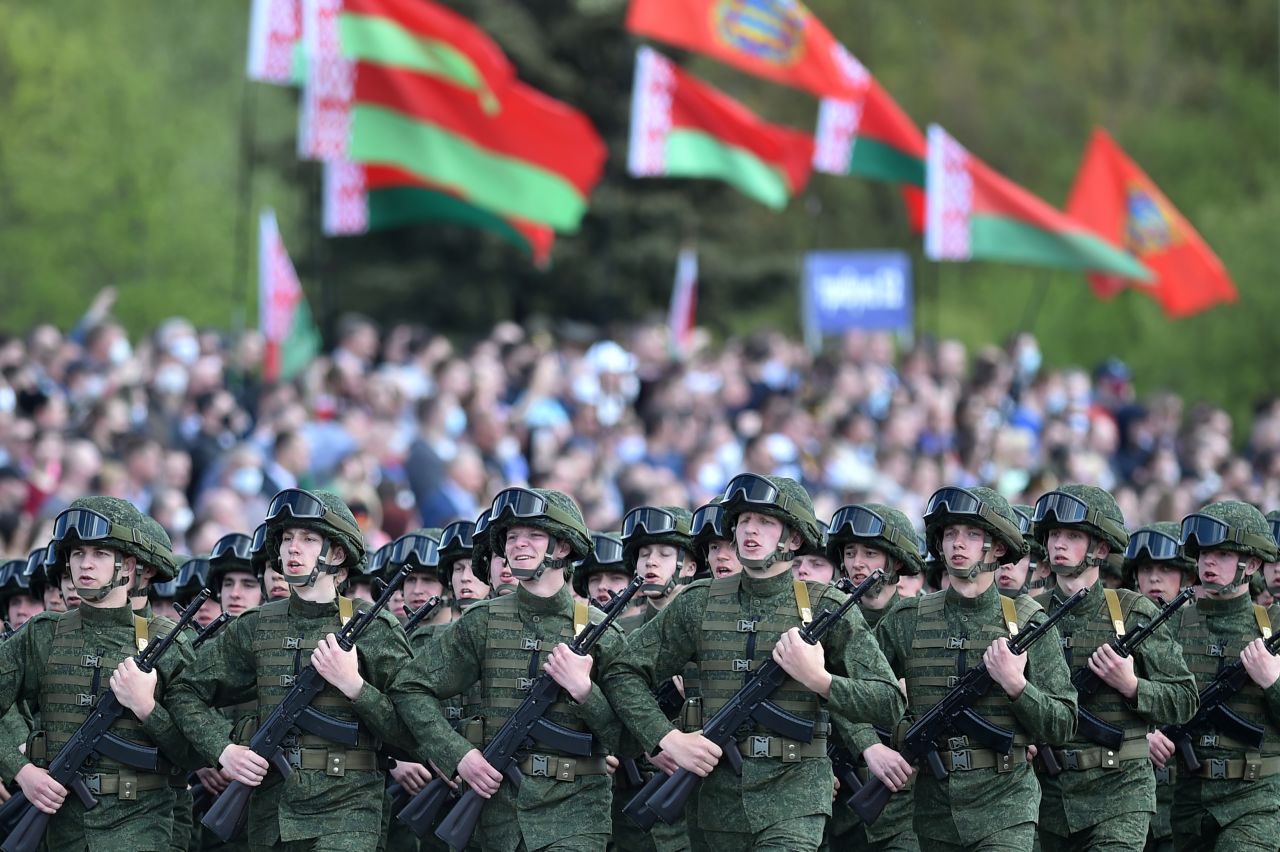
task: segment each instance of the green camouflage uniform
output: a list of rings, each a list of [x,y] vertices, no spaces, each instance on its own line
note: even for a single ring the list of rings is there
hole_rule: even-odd
[[[1243,719],[1263,727],[1266,736],[1260,750],[1251,749],[1216,730],[1209,730],[1193,739],[1197,755],[1203,765],[1202,773],[1193,775],[1179,765],[1171,817],[1175,850],[1275,850],[1280,836],[1280,680],[1264,691],[1248,678],[1243,688],[1227,705]],[[1247,595],[1229,599],[1201,598],[1173,618],[1186,662],[1201,689],[1208,685],[1222,666],[1237,659],[1243,647],[1261,636],[1260,615]],[[1264,518],[1254,507],[1231,500],[1206,506],[1200,514],[1222,521],[1245,542],[1203,543],[1188,535],[1188,523],[1195,515],[1183,520],[1183,541],[1187,555],[1194,558],[1202,547],[1227,550],[1276,562],[1276,548]],[[1272,626],[1280,626],[1280,607],[1272,607],[1266,617]],[[1249,764],[1258,769],[1258,780],[1245,780],[1242,776]]]
[[[922,849],[1029,849],[1033,843],[1039,792],[1034,772],[1025,760],[1025,745],[1038,741],[1064,742],[1073,734],[1076,710],[1075,695],[1056,631],[1052,630],[1028,650],[1025,690],[1012,702],[997,684],[972,708],[991,723],[1016,733],[1012,759],[1005,767],[997,754],[959,736],[940,743],[940,756],[951,771],[947,779],[939,780],[924,766],[917,768],[913,821]],[[876,636],[895,675],[905,678],[911,717],[919,718],[950,691],[949,681],[980,662],[991,641],[1009,635],[1000,593],[994,584],[975,598],[963,597],[954,588],[902,600],[878,624]],[[1002,560],[1017,561],[1026,551],[1014,514],[1003,497],[988,488],[968,489],[981,502],[985,516],[954,513],[945,502],[926,516],[928,547],[945,571],[939,543],[944,528],[955,523],[981,527],[990,538],[1003,541],[1007,549]],[[1044,620],[1043,609],[1025,594],[1015,601],[1017,626],[1023,630]],[[960,489],[942,489],[929,504],[945,492]]]
[[[855,723],[865,721],[892,728],[901,717],[904,707],[901,695],[862,618],[854,608],[832,627],[822,642],[828,671],[833,676],[828,700],[822,700],[789,678],[774,695],[774,704],[815,722],[813,743],[796,744],[756,725],[737,745],[744,754],[742,774],[737,776],[724,759],[697,788],[697,843],[705,849],[817,849],[831,808],[833,776],[825,741],[832,724],[847,736]],[[652,687],[696,662],[700,671],[704,718],[711,718],[770,653],[782,633],[803,623],[790,571],[763,579],[744,573],[726,578],[693,582],[650,622],[629,637],[625,655],[605,674],[605,688],[623,720],[648,754],[673,727],[652,698]],[[730,525],[744,510],[774,515],[812,544],[819,537],[809,497],[794,481],[769,476],[788,508],[747,504],[727,491],[724,504]],[[831,586],[805,583],[813,613],[836,608],[846,596]],[[756,746],[771,756],[751,756]],[[795,554],[779,553],[779,560],[789,561]],[[799,759],[782,760],[783,750]]]
[[[1124,741],[1119,751],[1111,751],[1077,733],[1068,743],[1053,743],[1054,754],[1062,770],[1056,777],[1041,772],[1040,843],[1047,852],[1088,847],[1141,851],[1147,838],[1150,816],[1155,810],[1155,781],[1149,759],[1146,735],[1151,727],[1186,722],[1194,713],[1197,704],[1195,682],[1166,623],[1140,645],[1133,656],[1139,691],[1133,704],[1105,684],[1092,697],[1080,699],[1080,707],[1124,731]],[[1056,575],[1075,576],[1112,559],[1100,560],[1091,555],[1099,539],[1107,543],[1112,555],[1122,555],[1130,540],[1114,497],[1100,488],[1084,485],[1067,485],[1040,498],[1034,517],[1036,538],[1046,547],[1050,533],[1057,528],[1074,529],[1089,535],[1089,555],[1077,566],[1052,566]],[[1156,605],[1141,595],[1125,589],[1116,590],[1109,601],[1100,578],[1091,586],[1088,599],[1058,622],[1065,657],[1073,675],[1087,667],[1092,652],[1116,636],[1110,602],[1119,607],[1127,633],[1152,620],[1158,613]],[[1052,508],[1055,500],[1070,498],[1087,507],[1086,521],[1072,522],[1059,519]],[[1068,596],[1055,583],[1053,590],[1038,595],[1035,600],[1048,612],[1059,608]]]

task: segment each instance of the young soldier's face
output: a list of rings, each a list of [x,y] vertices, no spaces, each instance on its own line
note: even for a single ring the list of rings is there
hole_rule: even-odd
[[[765,560],[778,550],[778,546],[786,529],[785,525],[779,520],[769,515],[747,511],[738,516],[735,528],[735,543],[739,552],[749,560]]]
[[[742,567],[737,558],[732,541],[725,539],[714,539],[708,545],[708,558],[713,576],[719,578],[730,576],[740,572]]]
[[[1264,581],[1269,589],[1273,589],[1280,586],[1280,562],[1276,563],[1266,563],[1263,568]]]
[[[408,575],[402,586],[406,610],[411,613],[422,607],[431,597],[443,595],[443,586],[439,579],[432,575],[421,571],[416,571]]]
[[[537,528],[524,526],[513,526],[507,530],[505,537],[505,552],[507,560],[515,570],[525,570],[532,573],[547,555],[551,542],[551,536],[543,530]]]
[[[642,576],[644,583],[656,586],[665,586],[672,578],[676,572],[680,549],[672,545],[659,543],[644,545],[637,550],[637,572]],[[658,592],[649,591],[645,594],[650,597],[659,597]]]
[[[602,607],[608,604],[614,594],[619,594],[627,587],[629,580],[626,574],[614,571],[602,571],[591,574],[587,580],[588,597],[598,606]]]
[[[494,585],[502,587],[498,594],[508,594],[512,592],[516,579],[505,559],[501,556],[496,554],[490,557],[490,577],[494,579]]]
[[[1242,560],[1246,562],[1246,567],[1242,575],[1242,582],[1247,592],[1247,580],[1256,571],[1259,561],[1256,557],[1245,557],[1238,552],[1215,549],[1200,551],[1197,561],[1197,567],[1202,584],[1212,583],[1224,585],[1233,582],[1238,564]],[[1222,593],[1208,591],[1209,595],[1216,596]],[[1233,592],[1229,595],[1233,597],[1238,593]]]
[[[119,555],[117,551],[91,544],[85,544],[71,549],[68,559],[68,574],[74,586],[87,589],[98,589],[107,586],[112,582],[115,572],[115,563]],[[132,570],[132,558],[126,560],[122,570]]]
[[[56,612],[63,612],[67,611],[67,605],[62,596],[62,590],[60,586],[48,586],[44,592],[44,607],[47,611]]]
[[[1008,563],[1000,566],[996,572],[996,584],[1002,591],[1016,591],[1021,589],[1026,581],[1030,565],[1030,556],[1028,555],[1016,563]]]
[[[855,584],[861,583],[877,570],[888,572],[888,561],[887,554],[883,551],[859,542],[855,542],[844,545],[842,555],[842,568],[847,577]]]
[[[1147,561],[1139,564],[1136,570],[1136,579],[1138,590],[1141,594],[1154,601],[1158,599],[1170,600],[1178,593],[1180,584],[1182,580],[1182,573],[1180,569],[1163,563]]]
[[[268,599],[274,600],[288,598],[290,593],[288,584],[284,579],[282,574],[269,565],[264,571],[263,582],[267,590]]]
[[[1064,527],[1053,528],[1048,534],[1046,545],[1050,562],[1054,565],[1074,566],[1080,564],[1089,554],[1090,536],[1083,531]]]
[[[78,607],[82,601],[75,589],[75,582],[69,571],[65,571],[62,575],[60,581],[60,587],[61,595],[64,605],[64,610]]]
[[[27,622],[33,616],[44,610],[43,600],[39,599],[27,594],[17,594],[10,599],[8,606],[7,620],[12,628],[17,629]]]
[[[308,576],[315,569],[324,546],[324,537],[314,530],[302,528],[289,528],[283,531],[279,554],[284,574],[291,576]]]
[[[792,573],[794,578],[798,580],[815,582],[825,584],[831,583],[835,573],[835,566],[825,557],[810,554],[796,557],[792,564]]]
[[[918,596],[922,592],[924,584],[924,578],[923,573],[912,575],[900,575],[897,585],[897,591],[900,598],[913,597]]]
[[[490,587],[478,579],[472,569],[472,560],[468,558],[459,558],[453,562],[451,574],[451,584],[454,598],[458,600],[478,600],[486,598],[490,591]]]
[[[220,599],[222,611],[233,617],[237,617],[247,610],[260,605],[262,601],[261,586],[256,576],[246,572],[235,571],[224,574],[220,588]]]
[[[941,541],[943,557],[947,565],[962,569],[967,568],[982,560],[986,533],[981,527],[964,524],[952,524],[944,528]]]

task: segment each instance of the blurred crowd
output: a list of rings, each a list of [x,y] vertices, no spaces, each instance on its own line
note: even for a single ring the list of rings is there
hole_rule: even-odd
[[[1138,396],[1128,368],[1114,357],[1084,367],[1046,364],[1033,335],[973,350],[954,340],[923,340],[904,348],[890,334],[852,333],[813,355],[797,337],[770,330],[712,345],[704,336],[686,358],[673,356],[665,325],[637,323],[606,338],[500,322],[483,339],[464,347],[440,330],[405,322],[381,326],[361,315],[342,316],[331,348],[288,382],[262,382],[263,341],[255,331],[236,337],[174,317],[138,339],[110,315],[113,293],[104,291],[73,329],[43,324],[22,332],[0,333],[0,552],[20,557],[49,539],[52,519],[77,496],[93,493],[126,498],[167,528],[179,553],[207,553],[222,534],[252,531],[276,490],[291,487],[334,489],[351,506],[374,549],[412,528],[474,518],[500,488],[518,483],[558,489],[576,496],[592,529],[615,530],[625,511],[639,504],[701,506],[740,471],[791,476],[807,486],[822,519],[847,502],[885,502],[918,522],[929,494],[942,485],[990,485],[1021,504],[1066,481],[1100,485],[1114,493],[1129,525],[1183,517],[1212,499],[1242,499],[1266,510],[1280,506],[1280,398],[1257,402],[1251,422],[1235,429],[1228,412],[1163,389]]]

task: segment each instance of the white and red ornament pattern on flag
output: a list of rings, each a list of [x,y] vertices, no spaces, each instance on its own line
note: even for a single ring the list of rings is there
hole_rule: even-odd
[[[268,343],[278,344],[287,339],[291,331],[295,310],[304,297],[300,282],[281,238],[276,217],[273,211],[267,210],[261,214],[260,225],[259,270],[260,292],[260,327]]]
[[[368,198],[365,166],[345,160],[332,160],[324,162],[324,180],[323,230],[326,236],[347,236],[367,233],[369,226]]]
[[[925,247],[927,257],[936,260],[965,261],[971,259],[971,222],[973,210],[973,181],[969,168],[970,154],[938,125],[930,125],[928,132],[928,147],[926,185],[927,197]]]
[[[632,97],[632,108],[628,165],[629,174],[639,178],[666,175],[666,143],[672,127],[672,113],[673,91],[677,84],[674,65],[671,61],[651,49],[642,47],[638,50]]]
[[[339,17],[342,12],[342,0],[303,0],[303,39],[307,57],[307,72],[299,117],[298,152],[301,159],[324,160],[345,158],[348,147],[356,69],[355,62],[342,56],[339,37]]]
[[[302,19],[301,0],[254,0],[251,13],[247,72],[248,78],[261,82],[288,85],[293,83],[293,65],[295,48],[302,36]]]

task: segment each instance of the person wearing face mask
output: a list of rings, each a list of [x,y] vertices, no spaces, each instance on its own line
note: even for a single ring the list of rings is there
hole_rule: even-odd
[[[895,674],[904,678],[912,718],[929,710],[949,692],[951,680],[982,661],[993,679],[992,689],[971,708],[990,723],[1014,732],[1014,747],[1005,756],[961,736],[936,744],[948,777],[942,781],[926,770],[915,779],[913,825],[923,849],[1031,849],[1035,838],[1039,784],[1029,764],[1028,744],[1067,741],[1075,728],[1076,696],[1055,628],[1021,656],[1010,651],[1008,638],[1043,620],[1045,611],[1026,594],[1013,599],[999,594],[994,581],[999,564],[1019,560],[1027,550],[1015,514],[1006,500],[993,489],[945,487],[932,494],[924,514],[927,546],[950,581],[945,590],[903,600],[881,619],[875,634]],[[891,749],[868,761],[874,775],[892,791],[901,790],[915,769]]]
[[[907,517],[902,512],[885,505],[872,503],[846,506],[836,511],[829,526],[827,547],[830,560],[841,567],[842,574],[855,584],[860,584],[877,571],[883,571],[883,580],[865,594],[859,604],[862,616],[873,631],[883,618],[900,604],[898,588],[901,577],[921,575],[924,568],[915,531]],[[828,846],[833,849],[916,850],[920,848],[912,826],[913,797],[912,786],[909,782],[892,796],[881,815],[872,826],[866,826],[847,808],[837,808],[828,827]],[[853,739],[845,745],[861,780],[866,781],[872,763],[889,750],[873,726],[858,725]]]
[[[1244,686],[1226,704],[1238,717],[1263,729],[1260,748],[1239,741],[1212,727],[1199,733],[1193,745],[1202,767],[1195,773],[1180,764],[1170,815],[1175,850],[1273,850],[1280,833],[1280,701],[1280,658],[1268,652],[1263,641],[1280,621],[1280,607],[1264,608],[1250,603],[1249,580],[1267,562],[1280,561],[1280,550],[1265,517],[1254,506],[1238,501],[1214,502],[1181,520],[1181,540],[1185,555],[1195,559],[1203,596],[1181,610],[1168,622],[1181,644],[1183,655],[1200,690],[1212,681],[1225,664],[1239,659],[1247,675]],[[1148,735],[1151,760],[1158,768],[1173,764],[1175,747],[1169,738],[1157,730]]]
[[[833,723],[845,735],[860,721],[893,728],[905,709],[900,691],[861,616],[851,609],[820,643],[810,645],[800,636],[800,627],[824,609],[835,609],[845,596],[832,586],[793,580],[791,566],[800,548],[817,546],[819,535],[811,498],[796,481],[782,477],[739,474],[729,482],[721,498],[726,529],[731,529],[742,572],[720,579],[694,582],[628,640],[626,652],[605,675],[605,690],[630,732],[663,770],[685,769],[703,778],[695,792],[696,836],[700,845],[712,849],[762,848],[816,851],[831,812],[833,772],[825,741]],[[692,662],[698,665],[704,718],[710,718],[724,706],[765,659],[772,657],[789,677],[771,700],[814,724],[814,737],[807,743],[791,741],[756,723],[730,746],[742,754],[742,775],[737,775],[716,744],[697,731],[683,732],[666,717],[652,695],[653,689]]]
[[[172,838],[175,780],[185,790],[183,775],[170,776],[170,766],[190,760],[189,747],[161,702],[178,674],[193,658],[189,639],[181,635],[152,672],[143,673],[131,658],[152,636],[166,635],[175,625],[165,618],[137,616],[130,605],[130,593],[156,575],[158,565],[171,569],[174,559],[166,538],[152,538],[142,514],[125,500],[98,496],[81,498],[57,516],[48,555],[73,581],[83,603],[67,613],[43,613],[33,618],[14,638],[0,645],[0,713],[22,699],[39,708],[38,727],[31,736],[14,777],[31,805],[52,816],[44,839],[48,849],[106,849],[169,850]],[[109,688],[127,711],[111,728],[112,734],[159,751],[157,772],[125,766],[105,756],[95,755],[92,773],[98,804],[89,817],[83,805],[43,768],[78,729],[86,716],[87,695],[94,705]],[[5,763],[15,757],[6,750]]]
[[[253,788],[246,829],[251,848],[333,849],[336,836],[347,850],[377,850],[381,841],[385,778],[379,754],[383,742],[403,743],[410,739],[385,693],[394,675],[408,663],[411,651],[402,629],[391,614],[383,611],[369,624],[356,647],[344,651],[333,634],[366,606],[336,593],[349,571],[360,570],[367,554],[359,528],[348,507],[334,493],[291,489],[273,496],[266,515],[266,553],[274,558],[291,591],[290,597],[246,611],[200,650],[199,663],[183,673],[166,703],[183,732],[208,765],[219,767],[227,777]],[[265,719],[286,694],[308,662],[328,685],[313,703],[327,714],[358,727],[354,747],[304,732],[287,744],[286,755],[293,770],[287,780],[251,749],[229,740],[229,729],[218,708],[256,699],[258,718]]]
[[[1091,740],[1080,730],[1068,740],[1051,744],[1060,773],[1041,772],[1040,843],[1044,852],[1099,847],[1140,851],[1144,847],[1156,805],[1155,779],[1147,758],[1146,734],[1152,727],[1186,722],[1196,712],[1196,685],[1167,622],[1132,652],[1121,657],[1110,643],[1154,619],[1159,608],[1146,597],[1130,590],[1105,588],[1100,574],[1115,555],[1124,553],[1130,540],[1120,509],[1110,493],[1093,485],[1069,484],[1041,496],[1034,508],[1035,534],[1045,548],[1055,581],[1054,588],[1035,597],[1040,605],[1051,612],[1079,589],[1089,589],[1089,597],[1058,623],[1065,659],[1073,674],[1087,667],[1105,683],[1094,695],[1080,698],[1080,708],[1123,730],[1122,747],[1114,750]]]
[[[622,632],[612,624],[589,654],[578,656],[566,643],[590,622],[598,624],[605,614],[584,602],[572,600],[568,584],[573,564],[590,556],[592,541],[576,502],[565,493],[547,489],[508,488],[497,494],[490,508],[488,531],[492,548],[509,562],[520,586],[513,594],[472,604],[455,624],[436,638],[431,656],[417,656],[396,681],[394,692],[397,710],[415,735],[420,760],[432,755],[442,771],[458,774],[485,802],[474,838],[482,850],[547,849],[604,850],[608,841],[612,798],[605,755],[618,752],[621,732],[612,708],[592,676],[593,667],[606,668],[623,646]],[[544,719],[591,737],[590,755],[575,757],[535,743],[517,755],[523,779],[518,790],[486,760],[481,747],[460,734],[440,710],[440,703],[481,682],[485,741],[493,737],[528,693],[529,682],[544,671],[563,688],[559,697],[546,711]]]

